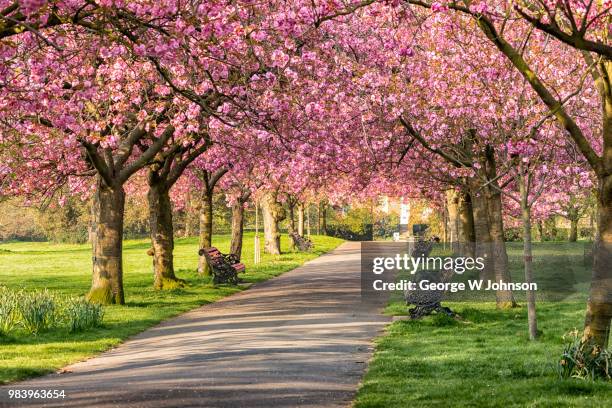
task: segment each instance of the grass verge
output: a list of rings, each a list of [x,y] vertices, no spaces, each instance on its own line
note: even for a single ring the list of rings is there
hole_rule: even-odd
[[[573,329],[582,327],[586,300],[583,273],[583,244],[557,246],[549,243],[535,244],[534,256],[537,260],[536,281],[542,281],[555,296],[549,296],[552,300],[538,302],[538,323],[542,334],[536,342],[528,341],[526,305],[512,310],[497,310],[493,302],[443,302],[464,317],[465,321],[458,321],[441,316],[431,316],[418,321],[397,321],[388,327],[386,333],[376,340],[376,350],[356,399],[355,406],[359,408],[370,407],[593,407],[612,406],[612,383],[600,381],[592,382],[574,379],[564,380],[558,377],[555,367],[563,348],[563,335]],[[518,281],[522,273],[520,245],[511,244],[508,249],[512,276]],[[389,315],[405,314],[407,309],[398,296],[394,296],[386,311]],[[559,293],[559,279],[570,285],[570,275],[574,276],[572,290]],[[559,275],[561,263],[570,272]]]
[[[214,287],[208,279],[200,278],[196,273],[198,244],[196,238],[177,239],[175,246],[175,268],[179,277],[187,280],[189,287],[168,291],[155,291],[152,286],[152,260],[146,253],[150,246],[148,239],[124,241],[124,283],[126,295],[126,306],[106,306],[103,327],[80,333],[70,333],[62,328],[32,336],[19,332],[9,337],[0,338],[0,384],[16,381],[54,371],[66,365],[89,357],[117,345],[127,338],[173,316],[237,292],[243,289],[229,286]],[[31,290],[44,288],[69,295],[84,295],[89,288],[91,279],[91,250],[89,245],[52,244],[44,242],[15,242],[0,245],[0,284],[10,288]],[[248,272],[240,277],[245,281],[253,283],[264,281],[301,265],[305,262],[337,247],[343,240],[322,236],[312,236],[316,248],[310,253],[287,252],[279,256],[262,254],[262,263],[253,266],[254,235],[246,232],[243,251],[243,259]],[[214,236],[213,242],[223,253],[229,250],[230,236]],[[289,237],[283,236],[282,243],[288,245]]]

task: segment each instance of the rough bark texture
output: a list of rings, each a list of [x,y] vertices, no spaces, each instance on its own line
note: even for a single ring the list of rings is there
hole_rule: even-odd
[[[594,243],[594,258],[592,279],[586,313],[584,332],[584,341],[588,340],[605,348],[608,344],[610,332],[610,325],[612,317],[612,175],[600,180],[599,198],[599,218],[598,222],[599,238]]]
[[[202,190],[201,201],[201,205],[199,217],[200,230],[199,235],[199,248],[207,248],[212,246],[213,207],[213,191],[205,187]],[[208,264],[204,256],[199,256],[198,271],[201,275],[209,276],[211,272]]]
[[[241,260],[241,256],[243,241],[244,217],[244,205],[242,201],[238,200],[232,205],[232,214],[231,237],[231,241],[230,252],[236,256]]]
[[[305,212],[304,205],[300,202],[297,206],[298,211],[297,232],[300,236],[304,236],[304,232],[305,228],[304,229],[305,223]]]
[[[612,84],[610,80],[612,73],[612,60],[605,59],[599,63],[600,74],[595,78],[599,93],[602,97],[602,115],[603,153],[600,160],[600,167],[595,167],[598,177],[598,189],[597,193],[598,209],[597,238],[595,242],[592,280],[587,305],[583,340],[590,341],[603,348],[607,348],[610,334],[610,326],[612,318]]]
[[[124,304],[122,256],[123,222],[124,217],[125,195],[122,185],[109,187],[99,178],[97,185],[93,206],[94,225],[92,234],[93,260],[92,286],[86,297],[93,302],[105,304]]]
[[[264,247],[264,251],[269,254],[278,255],[281,253],[280,242],[280,237],[279,222],[286,218],[285,209],[277,202],[277,194],[274,192],[267,192],[262,199],[262,206],[264,230],[264,236],[265,242]]]
[[[470,194],[463,191],[459,193],[458,208],[459,232],[459,236],[460,248],[462,256],[475,258],[475,237],[473,212]]]
[[[154,288],[160,290],[176,289],[184,286],[185,281],[176,277],[173,265],[174,233],[173,229],[172,208],[168,190],[164,181],[156,178],[152,171],[149,175],[149,188],[148,195],[149,217],[151,238],[153,249]]]

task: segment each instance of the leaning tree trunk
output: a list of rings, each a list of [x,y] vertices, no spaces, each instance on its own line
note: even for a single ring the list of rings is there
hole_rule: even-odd
[[[155,182],[150,181],[148,195],[150,232],[153,249],[154,288],[160,290],[175,289],[184,286],[186,281],[176,278],[173,265],[173,251],[174,247],[173,232],[173,222],[172,207],[168,189],[164,185],[163,181]]]
[[[461,253],[462,256],[474,258],[475,256],[475,237],[473,213],[471,198],[468,192],[462,191],[459,195],[458,209],[459,231],[459,238]]]
[[[241,255],[243,242],[244,216],[244,204],[238,199],[232,206],[232,215],[231,236],[231,240],[230,253],[234,254],[239,259],[241,259]]]
[[[213,207],[213,194],[208,188],[204,187],[202,191],[201,200],[201,205],[199,217],[200,226],[199,245],[200,248],[208,248],[212,246]],[[204,255],[199,257],[198,272],[202,275],[209,276],[211,273],[209,266]]]
[[[277,255],[281,254],[280,245],[280,237],[279,222],[283,220],[286,216],[283,207],[277,202],[276,193],[268,192],[263,196],[262,201],[265,247],[264,248],[265,252],[270,254]]]
[[[576,242],[578,237],[578,219],[574,218],[570,218],[570,230],[568,240],[570,242]]]
[[[304,236],[305,216],[304,204],[302,203],[297,204],[298,211],[297,232],[300,236]]]
[[[125,193],[122,186],[107,186],[102,180],[98,179],[93,205],[94,226],[92,235],[93,263],[92,286],[86,297],[90,301],[103,304],[124,304],[122,257],[123,224],[125,200]]]

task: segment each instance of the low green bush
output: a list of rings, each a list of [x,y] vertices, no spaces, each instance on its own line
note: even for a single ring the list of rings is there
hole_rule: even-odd
[[[603,379],[612,380],[612,354],[609,350],[603,349],[589,342],[583,342],[579,331],[574,331],[563,337],[567,341],[562,356],[558,364],[558,372],[561,378],[575,378],[589,380]]]
[[[55,297],[46,290],[31,292],[21,292],[18,297],[18,307],[21,319],[21,323],[26,332],[35,335],[54,326],[59,321],[58,316]]]
[[[5,287],[0,287],[0,336],[5,336],[9,335],[19,322],[18,309],[18,299],[16,294]]]
[[[54,294],[47,290],[27,291],[23,290],[17,291],[0,286],[0,336],[7,336],[19,329],[28,334],[36,335],[47,330],[58,328],[67,328],[69,332],[78,332],[101,326],[104,315],[104,308],[100,305],[91,303],[82,298],[61,296]]]
[[[99,304],[92,303],[82,298],[78,298],[76,299],[70,299],[65,309],[65,314],[70,332],[79,332],[91,328],[101,326],[104,314],[103,307]]]

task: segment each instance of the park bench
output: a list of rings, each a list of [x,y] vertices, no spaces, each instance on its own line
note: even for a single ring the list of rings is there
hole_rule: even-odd
[[[414,243],[414,247],[411,253],[412,258],[424,257],[428,257],[432,250],[434,245],[434,241],[429,241],[419,240]]]
[[[301,236],[295,232],[291,232],[290,235],[293,241],[295,247],[296,247],[301,251],[308,251],[312,249],[313,248],[313,244],[311,240],[307,238]]]
[[[205,257],[210,268],[213,278],[213,283],[217,284],[228,283],[235,285],[239,283],[238,273],[245,272],[245,265],[241,263],[237,256],[233,254],[224,254],[214,247],[203,248],[198,251],[199,255]]]
[[[407,306],[415,306],[408,310],[411,319],[419,319],[434,312],[439,313],[443,313],[451,317],[457,316],[450,308],[440,305],[443,300],[446,290],[423,290],[419,288],[418,283],[423,280],[427,280],[431,283],[446,283],[451,281],[454,275],[454,270],[419,270],[415,276],[415,280],[418,286],[413,290],[406,289],[404,295]],[[426,241],[421,239],[415,242],[415,246],[411,254],[414,257],[428,257],[433,248],[434,241]]]

